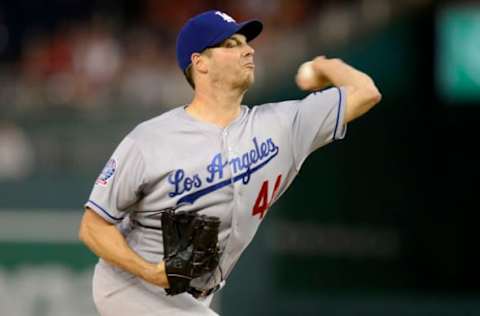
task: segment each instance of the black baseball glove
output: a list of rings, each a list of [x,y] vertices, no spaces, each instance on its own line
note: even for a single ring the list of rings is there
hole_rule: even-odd
[[[182,293],[188,290],[191,280],[213,271],[217,268],[219,261],[218,237],[220,221],[218,217],[200,215],[195,212],[180,212],[176,213],[172,210],[163,211],[161,219],[163,236],[164,254],[164,260],[166,272],[170,287],[166,291],[168,295],[174,295]]]

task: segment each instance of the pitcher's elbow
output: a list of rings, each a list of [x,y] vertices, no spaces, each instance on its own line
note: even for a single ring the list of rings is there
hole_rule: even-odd
[[[80,226],[80,228],[78,232],[78,238],[81,242],[85,243],[85,234],[83,226]]]
[[[374,103],[377,104],[381,102],[379,101],[381,101],[383,97],[381,93],[377,90],[377,92],[373,98]]]
[[[368,98],[370,102],[374,105],[378,104],[382,99],[382,95],[376,86],[374,86],[368,89]]]

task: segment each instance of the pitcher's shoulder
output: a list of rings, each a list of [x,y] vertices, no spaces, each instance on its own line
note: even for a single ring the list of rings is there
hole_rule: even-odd
[[[159,115],[144,121],[139,124],[132,130],[131,135],[132,137],[145,136],[151,134],[157,134],[157,132],[165,132],[178,125],[182,117],[181,113],[183,110],[183,106],[180,106],[167,111]]]

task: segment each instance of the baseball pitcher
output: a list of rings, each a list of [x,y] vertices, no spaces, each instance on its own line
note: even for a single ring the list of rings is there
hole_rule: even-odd
[[[296,80],[300,89],[312,91],[305,99],[264,104],[252,107],[242,106],[242,98],[254,81],[254,50],[249,43],[262,32],[262,22],[254,20],[239,23],[224,12],[208,11],[191,18],[183,27],[178,35],[176,48],[178,65],[195,92],[192,101],[140,124],[129,133],[117,147],[101,172],[85,205],[85,211],[80,228],[80,238],[100,259],[96,266],[93,281],[93,298],[101,316],[154,315],[218,315],[208,307],[215,292],[221,289],[242,253],[250,243],[272,204],[284,193],[294,179],[308,155],[318,148],[344,137],[347,123],[364,114],[380,101],[381,95],[370,77],[339,60],[317,57],[300,68]]]

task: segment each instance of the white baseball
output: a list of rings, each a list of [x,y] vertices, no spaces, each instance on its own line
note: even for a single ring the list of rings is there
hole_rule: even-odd
[[[315,72],[313,68],[313,64],[312,61],[309,61],[304,63],[299,67],[298,72],[299,79],[307,81],[316,81],[316,77]]]
[[[315,88],[318,83],[318,79],[319,79],[313,67],[313,61],[309,61],[304,63],[299,67],[296,77],[296,82],[299,87],[304,90],[308,90],[314,88]]]

